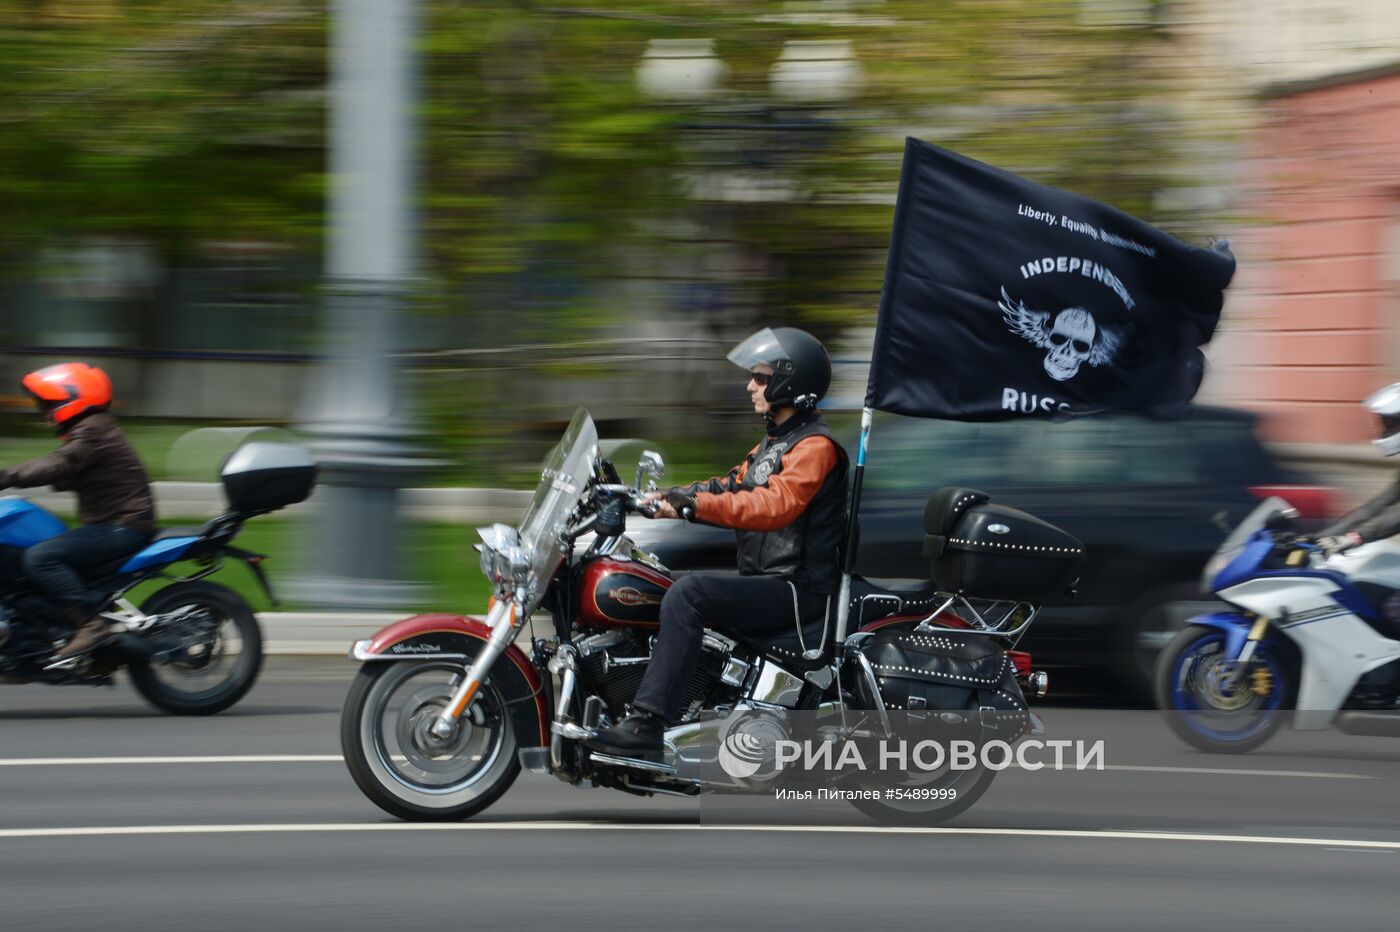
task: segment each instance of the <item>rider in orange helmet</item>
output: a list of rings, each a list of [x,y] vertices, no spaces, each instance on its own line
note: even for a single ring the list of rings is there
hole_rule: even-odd
[[[57,490],[76,492],[81,526],[25,550],[22,561],[25,576],[49,596],[57,614],[74,626],[74,634],[55,655],[56,664],[65,664],[103,642],[112,632],[83,577],[83,570],[124,559],[144,547],[155,528],[154,503],[146,470],[113,416],[107,412],[113,397],[111,380],[100,368],[70,361],[25,374],[21,384],[62,440],[60,447],[47,455],[0,472],[0,490],[51,485]]]

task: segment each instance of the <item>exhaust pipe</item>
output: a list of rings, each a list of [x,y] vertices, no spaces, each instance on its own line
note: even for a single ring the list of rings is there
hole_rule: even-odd
[[[1364,736],[1391,737],[1400,738],[1400,712],[1371,712],[1349,711],[1339,715],[1337,719],[1337,728],[1348,734]]]
[[[107,649],[114,650],[128,659],[148,661],[160,654],[180,649],[183,643],[180,638],[168,635],[145,635],[127,632],[115,636],[106,644]]]
[[[149,660],[159,647],[150,640],[131,633],[122,633],[112,638],[108,643],[109,648],[130,659]]]

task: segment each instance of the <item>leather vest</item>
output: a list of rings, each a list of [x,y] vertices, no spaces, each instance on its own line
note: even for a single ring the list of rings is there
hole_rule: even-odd
[[[846,530],[846,497],[847,456],[818,413],[796,415],[767,435],[757,450],[748,457],[745,475],[739,487],[750,489],[767,484],[769,477],[782,472],[784,455],[800,441],[812,436],[822,436],[831,440],[837,450],[837,463],[827,475],[816,495],[796,521],[781,529],[764,532],[737,530],[738,568],[741,575],[770,575],[790,579],[807,591],[820,594],[833,593],[839,590],[841,571],[841,551]]]

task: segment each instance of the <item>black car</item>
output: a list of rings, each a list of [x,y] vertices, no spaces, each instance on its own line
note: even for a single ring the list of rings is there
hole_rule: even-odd
[[[1088,553],[1075,600],[1046,607],[1021,643],[1039,667],[1075,672],[1068,682],[1073,691],[1147,694],[1155,655],[1190,616],[1219,607],[1199,588],[1202,568],[1231,528],[1271,493],[1286,497],[1306,517],[1327,518],[1334,509],[1332,493],[1280,467],[1255,436],[1255,416],[1242,411],[1197,406],[1181,421],[1156,421],[1127,416],[1102,416],[1061,423],[1026,421],[964,423],[878,416],[870,440],[861,514],[857,573],[877,580],[926,579],[929,566],[921,555],[923,509],[930,492],[955,484],[988,492],[994,502],[1019,508],[1062,528],[1082,541]],[[658,522],[635,527],[639,542],[675,571],[735,569],[733,532],[708,526]],[[855,431],[836,427],[853,451]]]

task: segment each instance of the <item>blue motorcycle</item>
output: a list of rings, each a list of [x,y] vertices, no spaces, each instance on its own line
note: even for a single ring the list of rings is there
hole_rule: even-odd
[[[46,606],[46,598],[21,576],[8,581],[0,596],[0,682],[109,685],[117,669],[126,666],[136,689],[156,707],[173,714],[210,715],[231,707],[251,689],[262,663],[262,637],[255,614],[242,595],[225,586],[205,580],[231,558],[246,563],[274,605],[277,601],[261,566],[264,556],[235,547],[232,542],[248,519],[306,500],[315,485],[316,466],[303,448],[285,444],[251,443],[232,453],[220,472],[230,509],[201,527],[163,528],[143,550],[125,559],[89,568],[85,573],[90,588],[104,595],[102,616],[110,621],[114,635],[67,668],[51,668],[52,655],[70,632]],[[52,513],[22,498],[4,497],[0,499],[0,544],[9,565],[19,566],[19,551],[65,532],[66,525]],[[136,606],[125,597],[135,587],[160,578],[170,582]],[[166,570],[182,560],[195,563],[195,571],[185,576],[170,576]]]

